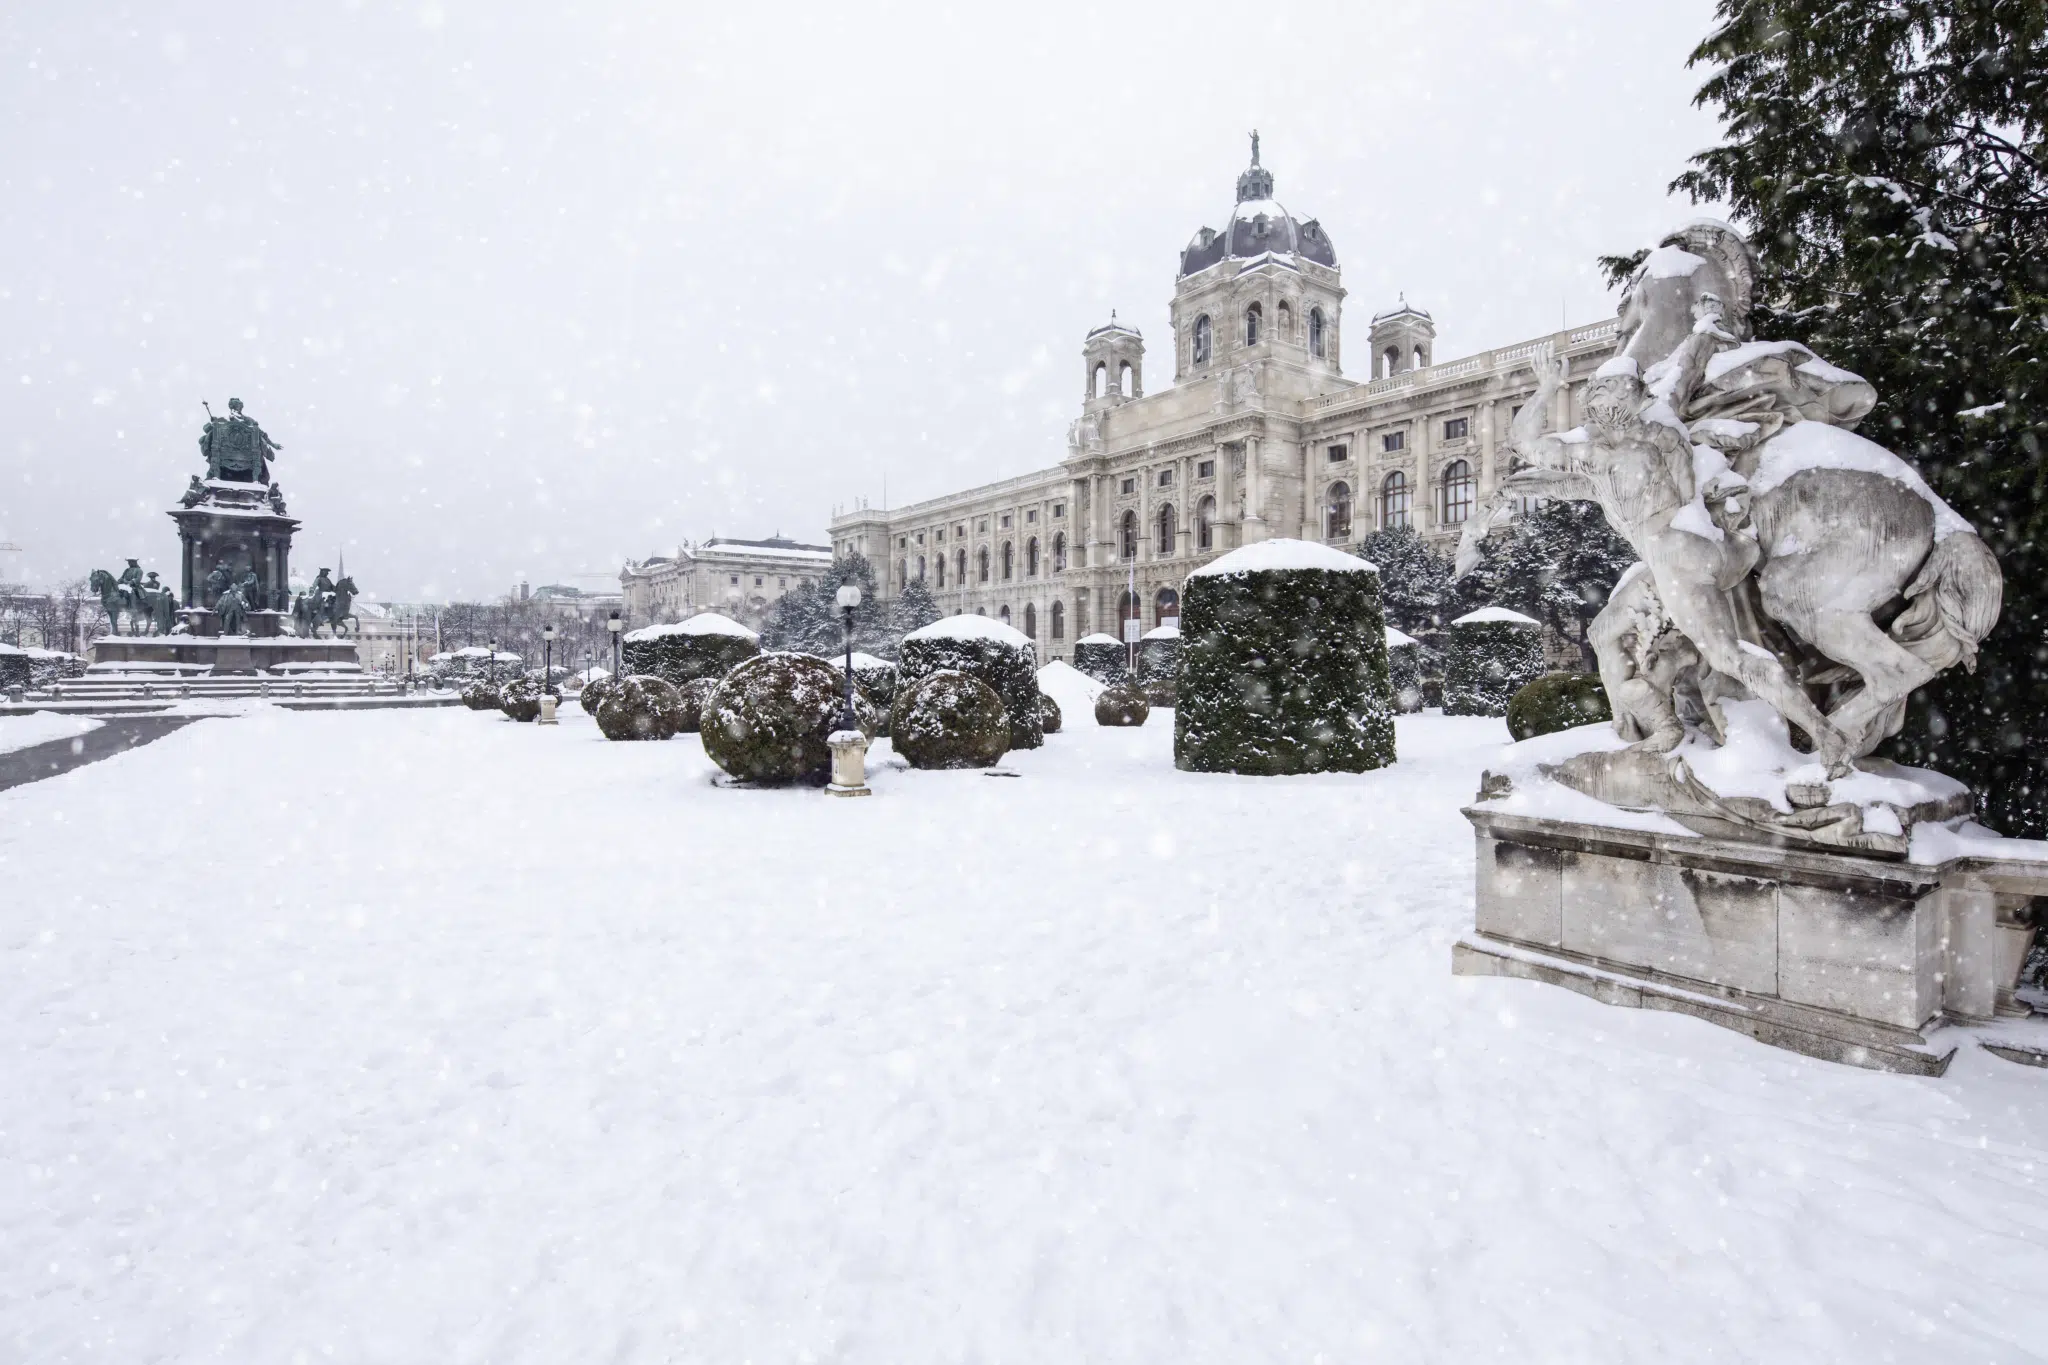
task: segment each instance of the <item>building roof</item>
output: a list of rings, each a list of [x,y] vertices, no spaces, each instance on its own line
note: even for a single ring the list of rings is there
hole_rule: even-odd
[[[1332,241],[1316,219],[1299,220],[1273,197],[1273,174],[1259,164],[1257,140],[1254,136],[1252,165],[1237,178],[1236,201],[1226,229],[1219,233],[1204,226],[1182,252],[1180,275],[1190,275],[1226,259],[1247,260],[1270,254],[1294,255],[1334,269],[1338,265]]]

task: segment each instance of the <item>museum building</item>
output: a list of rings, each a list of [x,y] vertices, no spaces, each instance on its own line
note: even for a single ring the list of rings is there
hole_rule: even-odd
[[[1273,174],[1261,166],[1255,138],[1251,165],[1237,178],[1236,201],[1222,231],[1203,226],[1181,253],[1171,308],[1173,383],[1147,394],[1144,338],[1114,319],[1088,333],[1082,348],[1083,396],[1058,465],[898,508],[850,510],[829,524],[834,554],[866,554],[886,598],[920,578],[947,614],[976,613],[1007,620],[1036,641],[1042,659],[1070,657],[1074,639],[1136,617],[1149,629],[1178,618],[1181,584],[1190,571],[1222,552],[1272,536],[1317,539],[1346,549],[1377,528],[1407,525],[1448,551],[1469,516],[1506,473],[1507,423],[1537,386],[1533,360],[1548,351],[1570,359],[1572,384],[1558,395],[1561,427],[1574,425],[1586,382],[1615,347],[1612,319],[1439,364],[1431,315],[1404,300],[1371,318],[1364,340],[1367,380],[1344,377],[1344,291],[1334,242],[1317,219],[1298,219],[1276,200]]]

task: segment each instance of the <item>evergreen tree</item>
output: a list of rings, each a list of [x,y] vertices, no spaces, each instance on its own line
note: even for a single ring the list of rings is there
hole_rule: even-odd
[[[1401,526],[1372,532],[1360,541],[1356,553],[1376,566],[1379,574],[1380,599],[1386,623],[1409,635],[1422,640],[1443,629],[1445,607],[1451,595],[1452,562],[1429,546],[1410,526]]]
[[[911,580],[896,600],[892,625],[893,635],[889,654],[892,658],[895,652],[894,645],[903,635],[939,619],[943,615],[932,595],[922,580]]]
[[[1549,501],[1514,518],[1507,535],[1496,534],[1482,544],[1482,564],[1459,583],[1458,614],[1484,606],[1503,606],[1534,618],[1565,639],[1578,643],[1586,671],[1594,671],[1595,663],[1586,642],[1586,628],[1605,605],[1618,578],[1637,558],[1632,548],[1610,528],[1598,506],[1589,502]]]
[[[872,565],[862,554],[854,553],[836,558],[815,583],[804,583],[786,593],[776,604],[762,628],[762,642],[764,649],[791,650],[833,659],[845,651],[844,616],[836,601],[838,589],[849,582],[861,588],[862,600],[854,615],[854,649],[864,652],[892,655],[895,636],[877,593]]]
[[[1756,335],[1798,341],[1874,383],[1880,401],[1860,429],[1913,461],[1945,500],[1975,525],[2005,569],[2004,612],[1971,674],[1957,668],[1915,695],[1895,756],[1952,772],[1976,788],[1981,818],[2013,835],[2048,836],[2048,471],[2048,8],[2038,0],[1889,0],[1881,5],[1825,0],[1720,0],[1717,26],[1690,58],[1714,71],[1696,98],[1722,116],[1726,140],[1697,155],[1672,187],[1731,207],[1760,257]],[[1633,258],[1605,258],[1604,266],[1625,273]]]

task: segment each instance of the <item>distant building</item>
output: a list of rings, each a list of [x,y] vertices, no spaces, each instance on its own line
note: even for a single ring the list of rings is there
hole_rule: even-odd
[[[628,562],[620,573],[625,617],[636,626],[680,621],[706,611],[716,611],[758,630],[776,601],[799,584],[816,582],[835,557],[830,546],[806,544],[778,536],[763,540],[714,538],[697,545],[684,544],[673,554]]]
[[[614,591],[594,592],[563,584],[545,584],[531,591],[531,601],[580,616],[608,615],[611,610],[625,610],[624,593]]]

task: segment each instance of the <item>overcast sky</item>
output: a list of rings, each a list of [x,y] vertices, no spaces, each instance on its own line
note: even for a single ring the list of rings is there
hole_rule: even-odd
[[[1171,381],[1166,316],[1178,251],[1200,225],[1223,226],[1255,126],[1282,204],[1325,225],[1337,247],[1354,326],[1402,292],[1437,318],[1439,360],[1612,315],[1593,257],[1637,245],[1696,212],[1663,187],[1717,129],[1690,101],[1702,76],[1683,61],[1710,24],[1710,0],[1347,0],[1321,4],[827,5],[153,3],[121,8],[69,0],[26,0],[0,16],[0,533],[30,581],[49,582],[132,556],[169,571],[177,542],[165,510],[197,470],[201,404],[239,396],[285,450],[275,470],[301,527],[293,564],[307,573],[344,551],[356,580],[386,600],[501,595],[519,576],[601,587],[622,561],[710,535],[822,537],[833,509],[861,498],[902,503],[1056,463],[1080,397],[1082,335],[1115,310],[1150,342],[1153,388]]]

